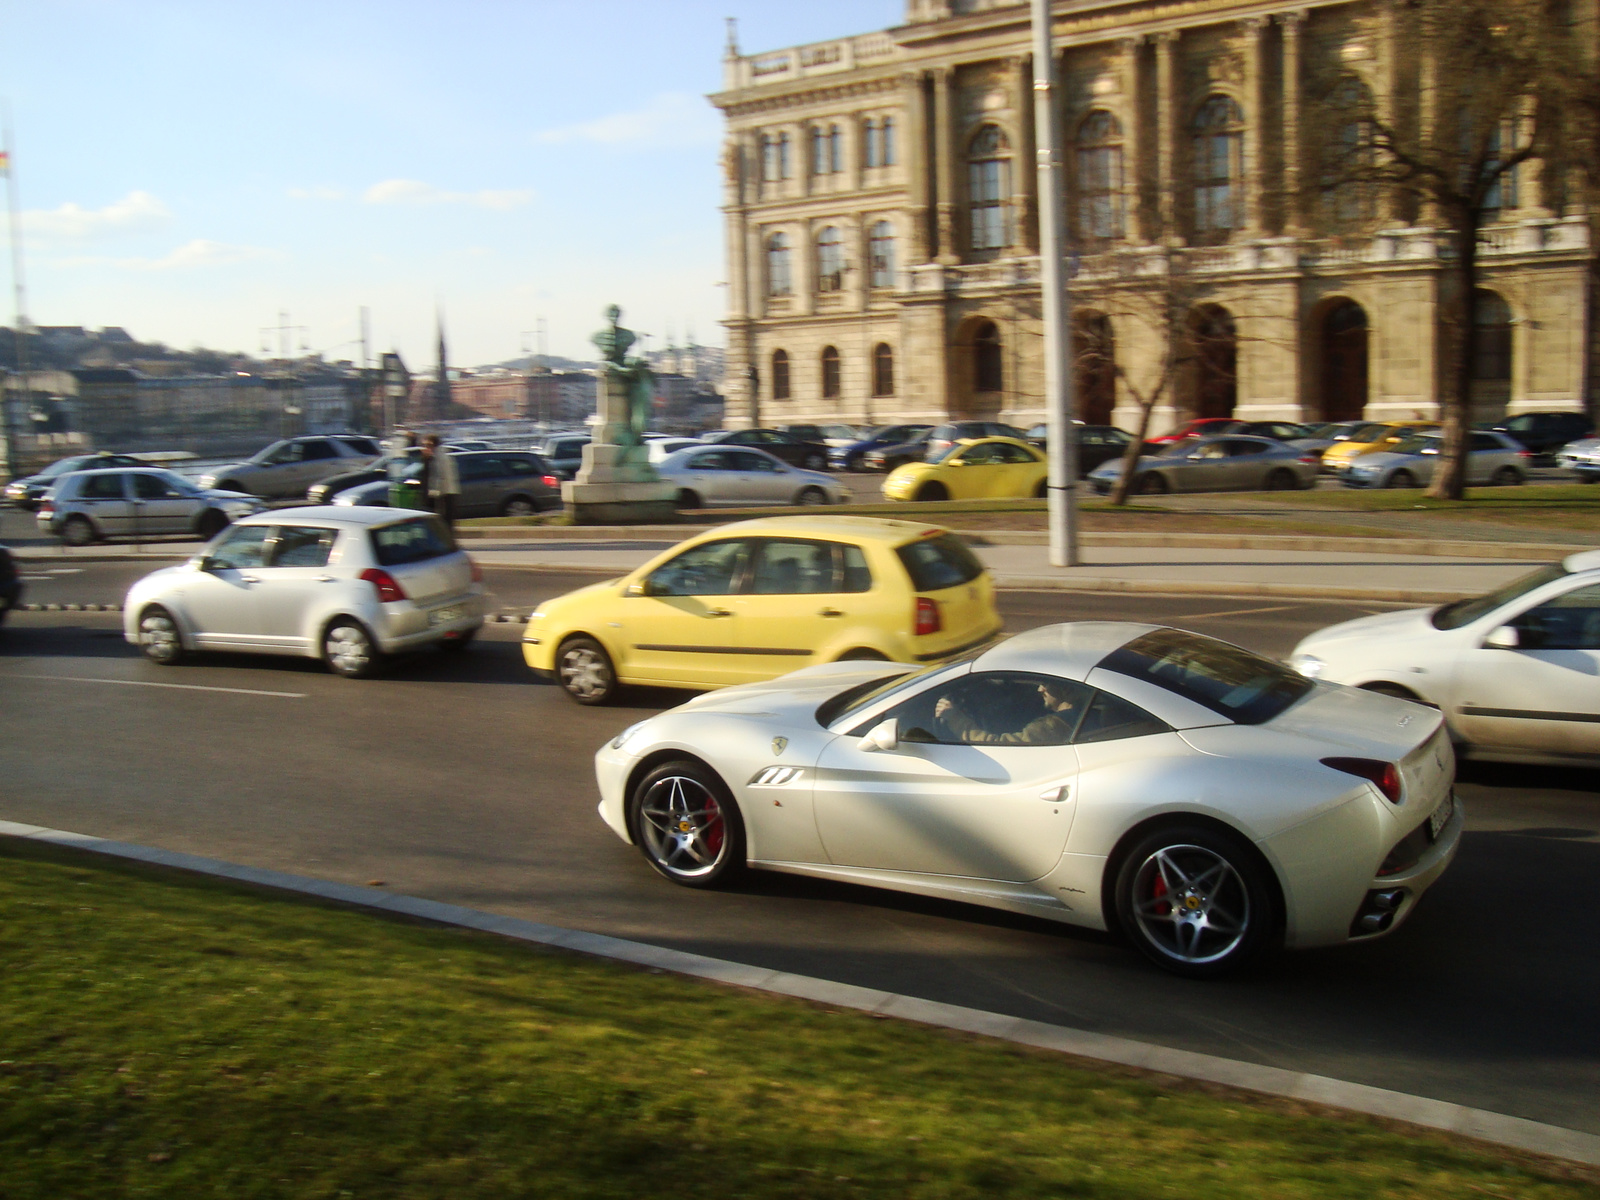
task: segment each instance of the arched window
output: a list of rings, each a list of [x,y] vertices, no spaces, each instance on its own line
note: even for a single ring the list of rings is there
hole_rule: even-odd
[[[874,288],[888,288],[894,285],[895,262],[894,257],[894,234],[892,224],[887,221],[878,221],[871,226],[869,234],[870,286]]]
[[[816,244],[817,288],[818,292],[832,292],[841,290],[843,285],[844,265],[843,244],[839,229],[830,225],[819,233]]]
[[[786,234],[780,232],[772,235],[768,240],[766,246],[767,295],[771,297],[786,297],[792,293],[789,240]]]
[[[831,345],[823,348],[821,355],[822,393],[824,398],[837,398],[841,392],[840,382],[841,378],[839,351]]]
[[[1193,124],[1194,218],[1196,232],[1202,239],[1221,240],[1242,223],[1238,192],[1243,169],[1242,156],[1244,115],[1237,103],[1227,96],[1215,95],[1204,102],[1196,113]]]
[[[1474,321],[1476,332],[1472,379],[1482,381],[1509,381],[1512,374],[1512,314],[1505,300],[1496,293],[1480,288],[1475,294]]]
[[[1089,425],[1109,425],[1115,405],[1116,358],[1114,333],[1109,319],[1105,314],[1089,309],[1080,309],[1074,315],[1073,341],[1076,396],[1076,406],[1079,418]]]
[[[867,168],[874,168],[880,165],[878,141],[878,127],[875,121],[869,118],[864,122],[863,131],[863,166]]]
[[[1108,241],[1122,238],[1124,234],[1123,162],[1122,131],[1115,117],[1107,111],[1097,110],[1089,114],[1080,124],[1076,137],[1077,214],[1080,237],[1087,240]]]
[[[872,380],[872,394],[876,397],[885,397],[894,395],[894,367],[892,347],[885,343],[878,343],[873,349]]]
[[[790,371],[789,357],[785,350],[779,349],[772,353],[771,362],[772,399],[777,400],[786,400],[790,398]]]
[[[969,209],[972,250],[1000,249],[1008,244],[1009,152],[1008,143],[998,127],[989,124],[979,131],[969,148]]]
[[[880,136],[880,144],[879,165],[884,166],[894,165],[896,161],[895,126],[893,117],[885,117],[882,122]]]
[[[1003,371],[1002,348],[998,330],[993,322],[985,321],[978,326],[974,334],[974,390],[978,393],[1003,391]]]

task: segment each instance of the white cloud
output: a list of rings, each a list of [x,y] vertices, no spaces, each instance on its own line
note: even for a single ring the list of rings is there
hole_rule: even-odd
[[[288,189],[288,195],[295,199],[308,199],[332,201],[342,200],[347,195],[343,189],[324,185],[317,185],[307,188],[296,187]]]
[[[641,108],[534,133],[533,141],[547,144],[565,144],[584,142],[614,145],[633,143],[648,143],[671,145],[716,141],[720,134],[719,122],[714,110],[701,96],[683,92],[666,92],[657,95]]]
[[[488,189],[471,192],[449,191],[418,180],[392,179],[373,184],[363,195],[364,202],[371,204],[430,205],[459,204],[504,211],[527,204],[535,198],[535,192],[530,189]]]
[[[194,239],[159,258],[137,257],[114,258],[85,256],[58,260],[56,265],[63,267],[110,267],[115,269],[137,271],[161,271],[225,267],[263,259],[280,257],[280,252],[267,248],[224,243],[206,239]]]
[[[86,241],[127,233],[141,232],[161,227],[170,222],[172,214],[158,198],[148,192],[136,190],[100,209],[88,209],[69,201],[52,210],[29,210],[22,214],[22,225],[29,235],[39,239],[57,241]]]

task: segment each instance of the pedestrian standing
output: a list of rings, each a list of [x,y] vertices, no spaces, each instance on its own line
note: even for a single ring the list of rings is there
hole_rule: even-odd
[[[438,434],[430,434],[424,441],[423,450],[424,468],[423,477],[425,493],[430,500],[433,511],[453,530],[454,526],[456,502],[460,491],[459,474],[450,452],[444,447]]]

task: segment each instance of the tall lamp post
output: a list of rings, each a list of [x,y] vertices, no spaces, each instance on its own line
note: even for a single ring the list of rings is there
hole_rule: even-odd
[[[1080,566],[1076,496],[1078,448],[1070,352],[1070,304],[1063,267],[1064,231],[1061,178],[1062,162],[1055,91],[1055,62],[1051,31],[1051,0],[1031,0],[1037,166],[1049,464],[1048,487],[1049,557],[1053,566]]]

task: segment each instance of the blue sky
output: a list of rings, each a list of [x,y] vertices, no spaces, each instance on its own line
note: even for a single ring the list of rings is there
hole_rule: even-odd
[[[472,365],[514,357],[543,315],[551,353],[583,358],[607,302],[624,306],[624,323],[660,339],[691,326],[699,341],[721,344],[723,258],[718,170],[720,116],[702,97],[720,87],[725,16],[736,16],[746,53],[885,28],[901,19],[903,0],[434,0],[245,2],[241,0],[0,0],[0,94],[10,103],[25,240],[29,314],[37,324],[122,325],[141,338],[259,353],[263,334],[286,311],[307,345],[334,358],[357,356],[358,308],[370,307],[374,352],[397,347],[414,367],[431,362],[435,303],[444,308],[453,364]]]

